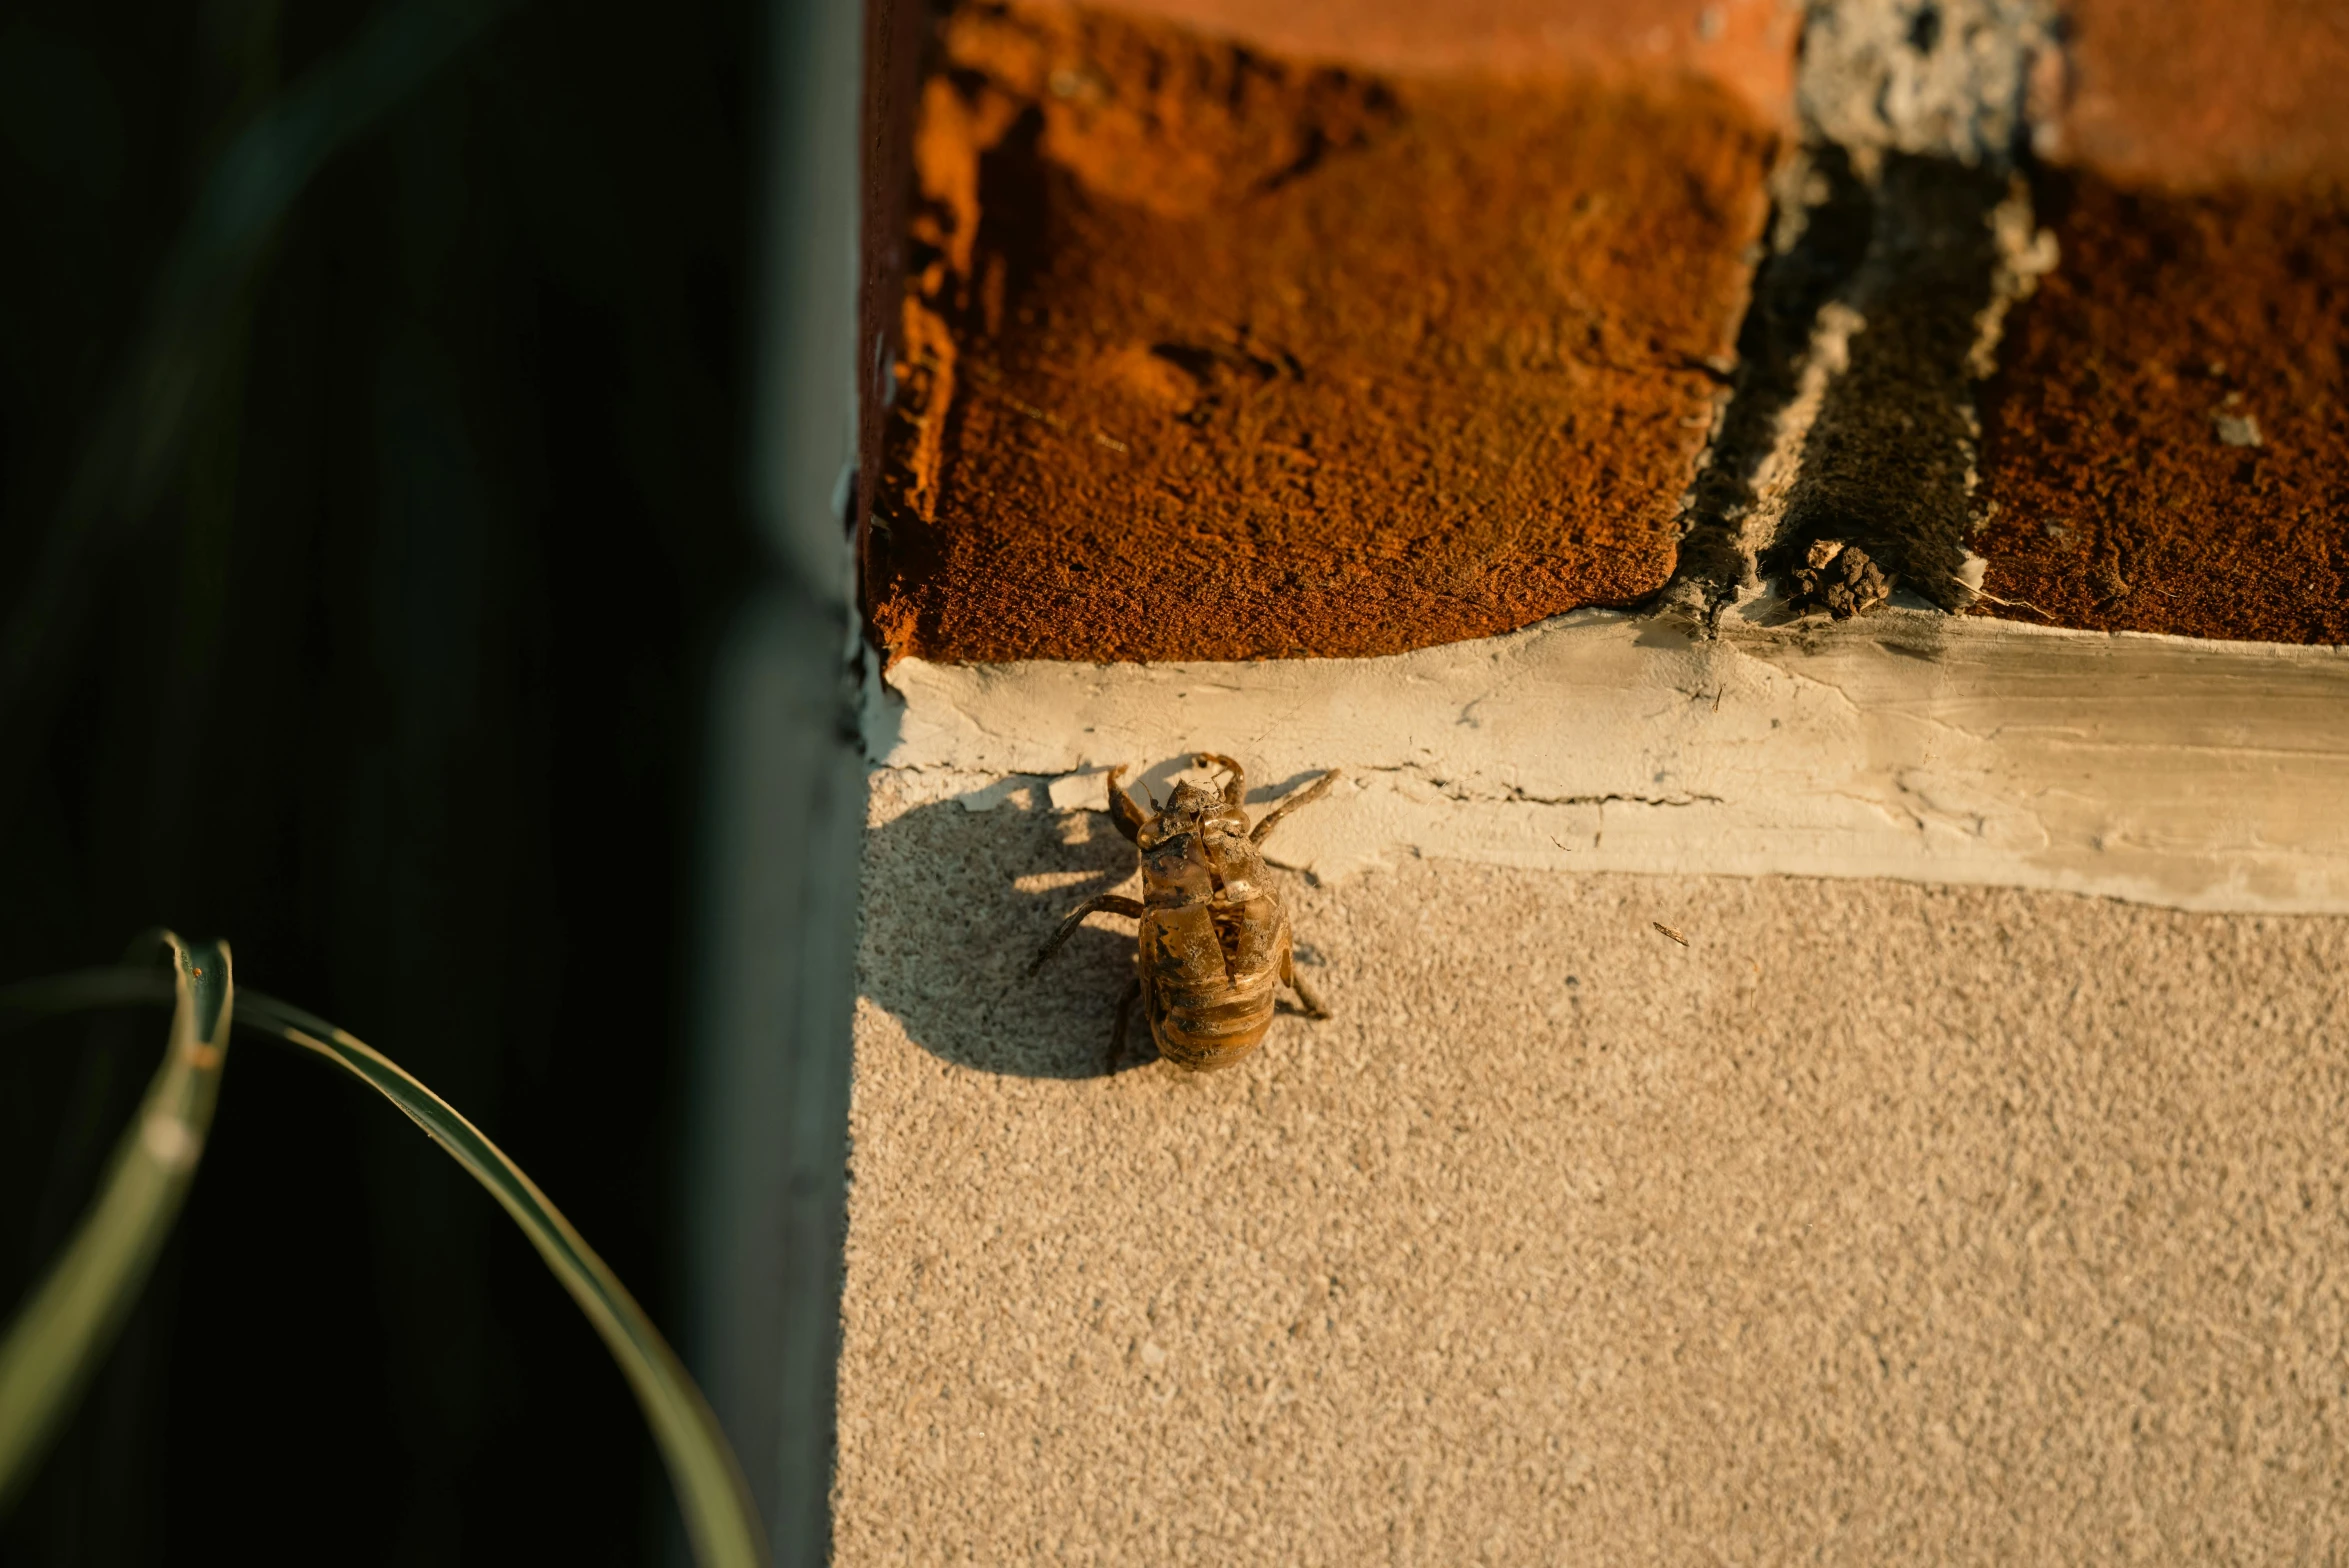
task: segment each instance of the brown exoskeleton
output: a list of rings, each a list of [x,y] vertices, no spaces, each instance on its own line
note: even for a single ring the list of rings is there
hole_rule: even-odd
[[[1161,1055],[1185,1069],[1206,1070],[1232,1066],[1258,1047],[1274,1017],[1276,984],[1288,983],[1312,1018],[1327,1018],[1329,1012],[1295,972],[1289,918],[1271,888],[1257,847],[1286,814],[1324,794],[1340,775],[1334,770],[1285,798],[1251,827],[1244,805],[1245,774],[1239,763],[1223,755],[1199,754],[1195,766],[1218,765],[1229,774],[1219,790],[1178,782],[1165,806],[1147,817],[1121,786],[1123,767],[1107,772],[1109,810],[1118,829],[1140,852],[1145,898],[1102,894],[1074,908],[1028,969],[1032,975],[1096,911],[1139,920],[1135,979],[1119,1001],[1110,1049],[1112,1067],[1123,1050],[1132,1005],[1140,1000]]]

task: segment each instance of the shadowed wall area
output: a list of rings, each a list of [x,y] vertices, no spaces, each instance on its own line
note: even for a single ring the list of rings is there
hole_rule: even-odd
[[[759,572],[741,487],[761,12],[750,4],[520,6],[478,25],[454,8],[221,0],[207,5],[20,4],[0,34],[0,555],[10,663],[0,778],[0,981],[109,961],[153,922],[234,942],[239,980],[308,1005],[399,1058],[496,1138],[562,1206],[673,1336],[680,1326],[677,1141],[704,683],[729,606]],[[599,1342],[497,1209],[407,1123],[312,1065],[239,1045],[189,1210],[116,1353],[0,1539],[4,1562],[635,1563],[659,1558],[672,1506],[640,1417]],[[214,161],[253,117],[393,24],[441,30],[445,46],[349,135],[235,272],[162,333],[179,437],[136,467],[99,450],[100,503],[75,496],[125,382],[140,388]],[[0,1303],[13,1304],[70,1228],[161,1047],[160,1017],[136,1015],[12,1036],[0,1052]]]

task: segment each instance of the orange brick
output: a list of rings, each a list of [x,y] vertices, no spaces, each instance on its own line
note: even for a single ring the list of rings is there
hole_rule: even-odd
[[[1054,5],[958,4],[934,26],[910,119],[908,192],[900,269],[870,268],[868,331],[895,363],[894,401],[868,396],[864,544],[869,613],[887,651],[936,659],[1143,659],[1375,654],[1506,630],[1586,603],[1629,603],[1660,588],[1673,570],[1677,507],[1700,454],[1743,304],[1787,91],[1791,26],[1776,6],[1486,5],[1454,12],[1394,5],[1243,7],[1224,0],[1167,0],[1102,12]]]
[[[2134,0],[2079,0],[2071,7],[2068,102],[2046,146],[2056,163],[2036,180],[2039,216],[2057,235],[2063,259],[2010,326],[2000,374],[1983,399],[1983,496],[1997,508],[1976,547],[1990,560],[1987,588],[2065,625],[2291,642],[2349,643],[2349,156],[2349,13],[2336,3],[2254,0],[2221,6]]]

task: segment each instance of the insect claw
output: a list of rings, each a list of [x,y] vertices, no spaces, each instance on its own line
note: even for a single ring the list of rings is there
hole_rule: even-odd
[[[1119,833],[1129,841],[1136,841],[1141,828],[1145,825],[1144,817],[1121,783],[1128,766],[1120,764],[1107,770],[1107,808]]]

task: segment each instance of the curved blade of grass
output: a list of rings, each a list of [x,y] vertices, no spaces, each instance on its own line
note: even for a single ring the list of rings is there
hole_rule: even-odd
[[[134,943],[133,953],[158,940],[171,951],[174,1008],[166,1052],[132,1124],[119,1142],[99,1191],[72,1240],[0,1337],[0,1513],[13,1501],[129,1313],[177,1216],[200,1157],[216,1100],[235,998],[227,944],[188,945],[167,931]],[[154,999],[156,989],[151,971],[91,971],[13,989],[0,998],[7,1012],[40,1012]]]
[[[476,1178],[512,1217],[602,1337],[645,1413],[672,1478],[697,1561],[706,1568],[760,1568],[766,1561],[763,1535],[733,1453],[708,1405],[674,1353],[619,1280],[523,1171],[467,1120],[416,1079],[363,1042],[306,1012],[262,993],[247,992],[236,1021],[324,1057],[383,1094]]]

